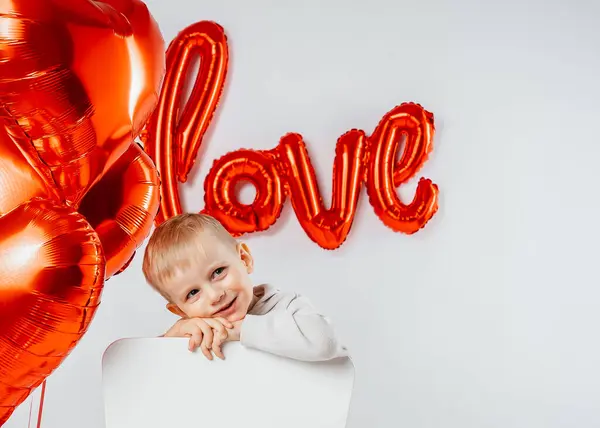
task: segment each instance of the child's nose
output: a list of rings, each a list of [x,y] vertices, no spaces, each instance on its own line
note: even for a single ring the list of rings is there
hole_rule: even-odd
[[[219,288],[213,287],[209,287],[209,296],[211,300],[214,304],[218,303],[223,299],[225,295],[225,291]]]

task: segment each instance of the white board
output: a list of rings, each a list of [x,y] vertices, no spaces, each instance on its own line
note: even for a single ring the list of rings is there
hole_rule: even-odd
[[[224,346],[225,361],[216,359],[208,361],[200,351],[192,353],[187,350],[187,339],[179,338],[121,339],[110,345],[103,356],[103,385],[107,428],[197,428],[204,427],[235,428],[345,428],[354,380],[354,366],[348,358],[319,363],[300,362],[245,348],[238,343],[229,343]]]

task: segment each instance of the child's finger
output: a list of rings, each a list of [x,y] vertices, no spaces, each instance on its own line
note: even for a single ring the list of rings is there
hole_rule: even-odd
[[[206,357],[208,359],[212,361],[213,360],[213,356],[210,349],[208,348],[207,344],[203,341],[200,345],[202,352]]]
[[[213,351],[214,353],[219,359],[224,360],[225,358],[220,345],[217,345],[213,346]]]
[[[226,329],[224,325],[217,319],[207,319],[206,322],[210,327],[217,332],[217,336],[227,335],[226,330]]]
[[[221,348],[223,341],[219,339],[221,338],[215,337],[213,344],[212,349],[215,355],[219,358],[223,360],[225,359],[225,358]]]
[[[189,350],[192,351],[199,347],[202,340],[202,334],[200,333],[195,333],[197,334],[192,334],[189,341]]]
[[[201,342],[199,342],[200,347],[203,353],[210,361],[214,358],[210,349],[214,338],[213,329],[206,322],[202,320],[198,320],[197,324],[198,328],[202,331],[203,334]]]
[[[229,328],[229,329],[233,328],[233,324],[229,321],[224,318],[222,318],[218,317],[214,319],[218,320],[225,328]]]
[[[200,322],[202,323],[199,323],[199,327],[203,333],[202,342],[208,348],[206,349],[210,349],[214,339],[214,335],[213,330],[210,325],[204,322]]]

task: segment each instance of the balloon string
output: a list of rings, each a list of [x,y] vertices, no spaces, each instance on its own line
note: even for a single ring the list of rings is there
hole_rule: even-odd
[[[42,384],[42,389],[40,398],[40,402],[38,414],[38,419],[37,428],[40,428],[41,426],[42,417],[43,407],[45,396],[46,385],[46,381],[45,380]]]
[[[33,401],[33,397],[30,397],[29,413],[28,424],[28,428],[31,428],[31,419],[32,415]]]

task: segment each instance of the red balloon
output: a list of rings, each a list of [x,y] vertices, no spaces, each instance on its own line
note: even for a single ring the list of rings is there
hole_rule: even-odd
[[[388,112],[382,119],[370,139],[371,148],[367,182],[367,191],[371,205],[384,224],[395,231],[411,234],[417,232],[431,219],[438,209],[438,187],[428,179],[421,179],[418,184],[415,196],[412,202],[406,206],[399,198],[395,189],[416,175],[427,159],[433,147],[434,123],[433,114],[425,110],[419,105],[412,103],[405,103]],[[405,147],[399,162],[395,162],[397,152],[404,135],[406,138]]]
[[[345,240],[351,228],[358,203],[363,180],[366,172],[366,161],[368,153],[368,141],[364,131],[352,130],[340,137],[337,143],[333,171],[332,201],[329,209],[325,208],[312,163],[301,135],[297,134],[289,134],[283,137],[276,149],[279,161],[279,169],[286,184],[286,193],[289,195],[298,220],[309,238],[323,248],[331,250],[339,247]]]
[[[149,234],[159,207],[159,186],[160,182],[157,171],[152,161],[139,145],[131,144],[127,150],[107,172],[98,183],[91,188],[82,201],[79,210],[86,218],[98,235],[103,244],[103,248],[106,258],[106,274],[107,278],[123,271],[129,264],[134,257],[135,251]]]
[[[52,201],[36,198],[22,204],[0,218],[0,228],[2,235],[0,242],[0,306],[2,315],[0,319],[0,424],[6,421],[14,409],[62,362],[83,335],[92,319],[99,304],[104,281],[105,259],[100,240],[85,218],[70,207],[56,204]]]
[[[0,53],[0,201],[0,426],[4,423],[19,404],[57,368],[85,333],[99,304],[105,278],[122,270],[149,232],[159,204],[158,174],[151,160],[133,141],[158,101],[158,88],[164,72],[164,43],[157,24],[140,0],[13,0],[0,3]]]
[[[280,214],[286,194],[290,198],[297,217],[308,237],[324,249],[333,250],[342,245],[351,229],[363,183],[365,183],[373,208],[381,220],[393,230],[409,234],[415,233],[429,221],[437,210],[438,187],[426,178],[419,182],[413,203],[405,205],[399,198],[395,189],[413,177],[425,162],[431,150],[434,131],[433,115],[415,103],[405,103],[393,109],[384,116],[372,136],[368,137],[362,130],[351,130],[338,139],[333,169],[332,201],[329,209],[325,207],[311,160],[301,135],[293,133],[284,136],[276,148],[266,151],[241,150],[229,153],[215,162],[205,181],[205,212],[214,216],[235,236],[264,230],[274,224]],[[251,205],[244,205],[238,202],[234,184],[242,180],[251,182],[257,190],[257,197]],[[403,137],[406,136],[406,145],[399,161],[394,162]]]
[[[274,224],[282,211],[284,199],[283,187],[278,174],[274,157],[260,151],[246,150],[240,150],[226,155],[215,161],[205,181],[205,207],[204,212],[218,219],[230,233],[237,236],[246,233],[265,230]],[[256,190],[256,195],[252,204],[246,205],[239,202],[236,193],[236,184],[246,181],[253,184]]]
[[[399,198],[395,189],[414,176],[426,160],[432,148],[434,130],[433,115],[417,104],[407,103],[395,108],[384,116],[372,136],[368,137],[362,130],[351,130],[338,139],[333,169],[333,195],[330,207],[326,208],[321,196],[315,172],[301,135],[292,133],[283,137],[275,149],[264,151],[242,150],[229,153],[215,161],[205,181],[205,212],[214,216],[234,235],[263,231],[274,224],[281,212],[285,197],[289,196],[298,219],[310,239],[326,250],[338,248],[345,240],[351,228],[363,183],[365,183],[371,204],[382,222],[396,231],[411,234],[421,229],[437,211],[438,189],[428,178],[420,181],[413,201],[406,206]],[[219,101],[226,77],[228,56],[227,40],[223,28],[213,22],[202,21],[183,30],[171,44],[167,53],[167,77],[161,93],[159,107],[153,114],[146,133],[146,149],[157,165],[162,177],[161,193],[162,199],[157,224],[172,216],[183,213],[177,184],[186,180]],[[191,95],[179,120],[179,107],[183,98],[191,56],[196,53],[200,55],[200,70]],[[234,186],[241,181],[248,181],[256,187],[257,196],[251,205],[240,204]],[[400,162],[394,162],[403,137],[408,137]]]
[[[180,32],[167,48],[166,59],[167,68],[158,106],[149,121],[143,137],[146,151],[154,161],[162,177],[160,210],[156,220],[157,225],[169,218],[182,212],[177,182],[185,182],[195,160],[222,93],[228,66],[228,54],[227,41],[223,28],[214,22],[202,21],[191,25]],[[190,96],[181,112],[181,105],[188,80],[188,76],[195,54],[200,56],[199,70]]]

